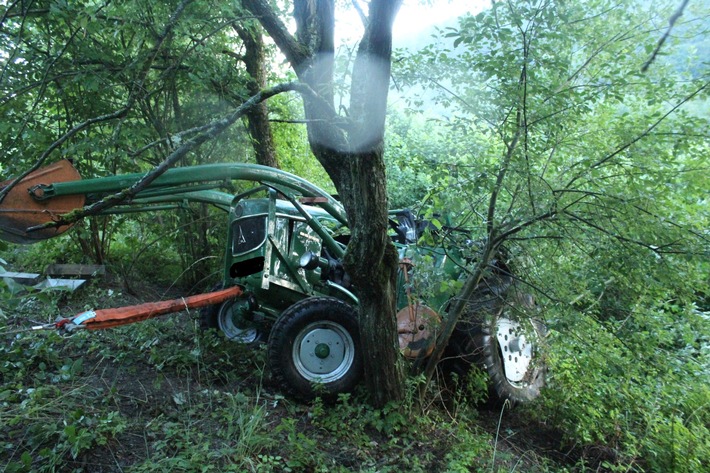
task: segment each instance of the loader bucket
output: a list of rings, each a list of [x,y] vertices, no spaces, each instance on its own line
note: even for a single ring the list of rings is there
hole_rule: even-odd
[[[0,239],[14,243],[30,244],[62,234],[71,227],[68,225],[28,232],[27,228],[55,221],[59,215],[64,214],[72,210],[83,207],[85,200],[85,195],[67,195],[40,201],[34,199],[28,191],[34,186],[41,184],[49,184],[80,180],[81,176],[68,160],[62,160],[34,171],[13,187],[0,204]],[[0,191],[13,182],[13,179],[0,183]]]

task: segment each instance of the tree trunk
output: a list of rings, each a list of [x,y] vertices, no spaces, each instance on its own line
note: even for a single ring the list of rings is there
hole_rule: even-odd
[[[400,363],[396,325],[396,284],[397,254],[388,236],[388,207],[383,149],[384,127],[391,59],[391,25],[402,0],[372,0],[365,32],[359,47],[351,85],[351,107],[349,118],[338,116],[333,107],[334,0],[294,0],[294,15],[297,27],[296,37],[292,37],[266,0],[243,0],[243,5],[257,17],[289,61],[301,81],[309,85],[318,97],[304,96],[304,107],[308,125],[308,138],[313,152],[333,181],[347,213],[351,234],[344,263],[356,289],[360,302],[360,326],[365,365],[365,378],[374,405],[381,406],[390,401],[403,399],[404,390],[403,370]]]
[[[367,152],[353,153],[325,152],[320,146],[316,146],[318,159],[328,171],[335,184],[347,213],[351,237],[344,260],[345,267],[352,280],[360,302],[359,311],[360,330],[364,356],[365,380],[374,406],[383,406],[390,401],[403,399],[404,391],[404,372],[399,353],[396,322],[396,279],[398,259],[396,250],[387,234],[388,221],[385,168],[383,158],[383,149],[381,145]]]
[[[356,288],[360,303],[360,327],[363,346],[366,383],[375,405],[382,406],[392,400],[400,400],[404,394],[403,369],[400,360],[396,321],[396,279],[398,259],[396,251],[387,234],[388,224],[386,184],[382,147],[369,152],[348,157],[351,180],[338,187],[342,201],[346,209],[351,230],[351,238],[345,258],[345,266]]]
[[[235,29],[245,46],[245,52],[243,59],[246,69],[251,78],[247,85],[250,95],[254,95],[266,86],[266,79],[267,75],[265,49],[260,27],[256,24],[236,25]],[[279,168],[279,164],[276,154],[271,127],[268,116],[267,102],[260,102],[246,113],[249,133],[255,153],[257,163],[262,165]]]

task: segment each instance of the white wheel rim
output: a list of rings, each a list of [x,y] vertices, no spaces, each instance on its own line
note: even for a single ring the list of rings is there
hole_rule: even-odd
[[[512,320],[505,318],[499,318],[496,324],[496,338],[500,348],[506,378],[512,385],[523,385],[533,360],[533,345],[526,337],[520,324]]]
[[[330,321],[319,321],[308,325],[300,331],[293,344],[292,355],[295,367],[299,374],[310,382],[329,383],[340,379],[345,376],[353,364],[355,355],[353,339],[345,328],[340,324]]]
[[[258,329],[249,326],[239,312],[240,306],[239,301],[225,303],[220,307],[217,320],[219,328],[229,340],[247,344],[256,341],[259,335]]]

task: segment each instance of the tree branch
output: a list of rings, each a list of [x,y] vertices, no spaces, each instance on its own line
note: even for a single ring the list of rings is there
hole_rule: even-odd
[[[297,91],[304,94],[312,93],[308,87],[303,84],[294,82],[280,84],[268,89],[259,92],[246,101],[227,117],[211,123],[205,132],[187,141],[173,151],[165,160],[130,187],[112,195],[108,196],[89,206],[73,211],[61,216],[55,221],[28,228],[27,233],[31,232],[71,224],[82,218],[97,214],[126,200],[135,196],[146,188],[156,179],[171,167],[180,159],[205,142],[216,137],[244,115],[250,109],[265,100],[273,96],[286,91]]]
[[[79,132],[94,124],[122,117],[128,112],[129,108],[125,107],[112,113],[89,119],[77,125],[70,130],[57,140],[52,143],[42,154],[35,164],[30,168],[24,172],[14,180],[7,186],[0,191],[0,203],[4,200],[5,196],[21,181],[28,175],[41,167],[50,154],[70,138]]]
[[[671,251],[664,251],[663,248],[668,248],[673,246],[678,242],[676,241],[666,244],[658,246],[649,244],[642,241],[625,237],[617,233],[610,232],[605,228],[595,223],[572,212],[565,211],[564,214],[575,220],[608,236],[624,243],[630,243],[650,250],[659,255],[663,255],[665,253],[678,253]]]
[[[369,20],[365,14],[358,0],[352,0],[352,4],[354,8],[358,14],[361,20],[364,27],[368,27]]]
[[[308,60],[309,56],[300,43],[289,33],[287,28],[275,12],[265,0],[242,0],[242,5],[254,15],[258,18],[264,28],[269,34],[289,62],[297,73],[302,72],[304,63]]]
[[[710,82],[706,82],[689,95],[685,97],[677,103],[668,111],[659,118],[644,131],[626,143],[618,147],[612,152],[589,166],[587,170],[591,170],[600,167],[634,144],[650,134],[657,126],[678,109],[708,87]],[[582,172],[573,177],[565,186],[565,189],[571,189],[573,184],[579,179],[580,179],[585,172]],[[573,167],[582,163],[581,161],[571,165]]]
[[[43,97],[47,87],[48,82],[47,78],[51,70],[60,58],[63,57],[69,46],[80,31],[80,28],[72,32],[69,39],[62,47],[61,51],[49,63],[46,67],[40,82],[41,84],[39,92],[38,92],[31,109],[33,113]],[[27,114],[27,116],[24,120],[14,139],[9,144],[8,148],[11,148],[15,146],[18,140],[22,135],[30,120],[30,114]]]
[[[496,183],[490,197],[487,215],[487,234],[490,239],[494,231],[494,220],[497,203],[497,199],[501,190],[503,182],[519,138],[521,133],[521,128],[518,128],[510,145],[509,145],[501,167],[496,178]]]
[[[657,56],[666,40],[669,36],[671,31],[674,26],[675,22],[681,17],[685,8],[689,2],[689,0],[683,0],[680,6],[675,12],[669,19],[669,25],[663,36],[660,39],[656,47],[652,53],[650,57],[641,69],[642,74],[646,72]]]

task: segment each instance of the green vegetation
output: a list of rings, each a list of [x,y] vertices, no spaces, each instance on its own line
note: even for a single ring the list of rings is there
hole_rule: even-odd
[[[645,73],[639,70],[658,43],[660,19],[672,15],[673,9],[648,11],[602,1],[577,5],[547,2],[496,3],[493,8],[441,32],[436,43],[413,55],[402,52],[398,80],[426,89],[445,114],[431,139],[447,156],[429,162],[415,154],[411,166],[395,142],[392,176],[410,176],[406,185],[432,189],[422,209],[447,209],[447,220],[469,223],[485,235],[510,233],[506,241],[522,279],[536,291],[551,333],[549,347],[550,383],[537,418],[561,427],[569,441],[603,445],[605,468],[638,471],[698,471],[708,468],[709,362],[708,209],[709,115],[698,108],[708,97],[708,74],[706,58],[691,54],[680,60],[679,51],[689,52],[683,38],[707,44],[707,11],[694,18],[689,10],[678,28],[685,33],[666,42],[663,54]],[[424,127],[409,129],[398,123],[401,137],[415,136],[414,151],[424,142]],[[492,208],[490,196],[497,195],[499,203]]]
[[[549,331],[545,355],[550,371],[542,396],[528,406],[487,406],[484,374],[475,371],[459,380],[408,378],[405,399],[374,410],[362,392],[342,396],[337,402],[303,405],[284,397],[272,384],[264,350],[244,347],[197,329],[197,313],[186,313],[123,328],[65,336],[26,329],[80,311],[170,298],[211,287],[221,271],[224,216],[198,204],[175,212],[91,218],[63,237],[26,248],[0,243],[1,267],[40,272],[48,263],[102,262],[111,273],[76,292],[25,290],[8,280],[0,281],[0,467],[7,472],[93,471],[378,472],[698,472],[710,469],[710,221],[707,177],[710,165],[709,69],[705,51],[710,47],[708,2],[690,2],[647,71],[641,72],[680,3],[527,1],[493,3],[493,8],[435,32],[435,42],[419,51],[396,51],[392,74],[407,105],[389,112],[385,154],[391,207],[410,208],[438,223],[472,229],[476,243],[500,237],[522,283],[534,295]],[[245,17],[241,8],[219,2],[97,2],[45,2],[47,7],[21,11],[17,1],[0,10],[0,181],[20,173],[42,158],[72,157],[86,177],[149,170],[206,123],[223,115],[247,98],[249,77],[238,58],[245,47],[230,27]],[[299,101],[282,94],[269,101],[278,159],[284,169],[333,190],[306,143]],[[180,164],[255,160],[246,127],[234,126],[186,157]],[[431,274],[430,287],[459,288],[464,281],[443,281]],[[294,79],[275,67],[269,83]]]
[[[441,403],[433,394],[423,406],[415,396],[416,380],[412,380],[407,401],[375,411],[362,402],[361,394],[344,395],[333,405],[317,400],[311,405],[301,405],[283,397],[271,384],[262,349],[251,350],[197,329],[190,313],[103,332],[80,332],[64,339],[53,332],[15,334],[0,349],[2,384],[0,391],[0,418],[6,427],[0,435],[3,471],[237,471],[272,472],[289,471],[506,471],[517,461],[546,472],[548,460],[523,454],[502,439],[498,445],[498,469],[492,469],[495,443],[491,433],[475,424],[480,418],[475,408],[465,402],[465,390]],[[146,290],[139,297],[123,294],[104,279],[75,294],[56,292],[26,296],[2,316],[3,330],[24,327],[26,319],[34,319],[38,308],[55,314],[80,311],[91,305],[124,305],[157,295]],[[491,412],[487,422],[497,422],[497,412]]]

